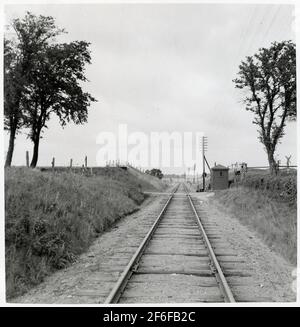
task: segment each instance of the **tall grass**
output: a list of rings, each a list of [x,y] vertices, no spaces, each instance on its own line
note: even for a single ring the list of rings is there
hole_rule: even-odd
[[[233,187],[227,190],[220,191],[216,192],[215,197],[212,201],[222,204],[222,209],[237,218],[244,224],[249,226],[257,232],[260,237],[268,246],[288,260],[293,264],[296,264],[297,252],[297,192],[296,175],[290,176],[283,175],[274,177],[266,175],[262,177],[259,173],[254,175],[248,176],[239,187]]]
[[[56,174],[21,168],[11,168],[5,170],[5,227],[6,281],[6,294],[8,299],[23,293],[33,286],[39,283],[49,274],[55,270],[65,267],[76,260],[76,256],[86,250],[96,236],[118,219],[136,210],[138,206],[144,199],[142,188],[147,186],[144,181],[141,185],[139,180],[127,172],[120,169],[109,170],[101,176],[88,177],[66,172]]]
[[[296,206],[297,200],[297,173],[294,169],[289,172],[285,171],[281,171],[276,175],[271,175],[265,172],[248,172],[243,180],[238,184],[254,189],[261,190],[267,195],[273,199],[277,201],[283,202],[287,204],[292,206]]]

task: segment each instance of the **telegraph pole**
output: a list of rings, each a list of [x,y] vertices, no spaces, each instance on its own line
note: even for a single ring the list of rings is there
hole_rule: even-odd
[[[195,173],[196,167],[196,163],[194,163],[194,168],[193,166],[194,171],[193,178],[193,184],[195,184]]]
[[[205,191],[205,151],[207,148],[207,137],[203,136],[202,139],[202,149],[203,169],[202,177],[203,181],[203,191]]]

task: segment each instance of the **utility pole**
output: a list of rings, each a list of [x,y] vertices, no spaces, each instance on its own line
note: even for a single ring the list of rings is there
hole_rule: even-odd
[[[205,191],[205,151],[207,148],[207,137],[203,136],[202,139],[202,151],[203,171],[202,175],[203,183],[203,191]]]
[[[196,167],[196,163],[194,163],[194,168],[193,166],[194,171],[193,178],[193,184],[195,184],[195,173]]]

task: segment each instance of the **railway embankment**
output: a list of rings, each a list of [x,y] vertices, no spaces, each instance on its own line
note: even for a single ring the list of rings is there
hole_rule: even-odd
[[[282,172],[276,176],[272,176],[268,174],[259,172],[256,172],[247,174],[244,180],[232,185],[230,189],[215,192],[215,196],[210,198],[212,205],[216,206],[224,212],[237,219],[244,225],[253,230],[262,241],[273,251],[279,254],[291,263],[295,265],[297,256],[297,177],[296,172]]]
[[[22,294],[41,282],[49,275],[55,271],[66,267],[75,261],[78,255],[86,251],[95,238],[123,217],[138,210],[140,206],[147,196],[142,191],[147,190],[161,190],[166,186],[162,183],[157,181],[151,183],[152,176],[142,179],[138,176],[120,168],[105,168],[92,175],[75,173],[64,171],[57,172],[34,170],[23,168],[11,168],[5,170],[5,235],[6,269],[6,295],[8,299]]]
[[[34,287],[22,296],[12,299],[13,303],[64,303],[73,304],[104,303],[119,278],[160,213],[168,198],[170,193],[157,192],[153,197],[149,197],[140,205],[140,210],[128,215],[114,224],[98,237],[86,251],[80,255],[75,263],[48,276],[45,281]],[[257,236],[254,232],[216,206],[211,204],[210,199],[213,193],[191,193],[196,209],[212,241],[221,266],[237,301],[266,302],[284,302],[295,301],[295,270],[293,266],[266,246]],[[209,285],[202,280],[203,276],[192,276],[185,274],[188,261],[196,268],[204,257],[200,256],[195,262],[191,263],[189,258],[180,261],[177,255],[172,256],[172,260],[161,260],[161,256],[154,253],[154,249],[148,249],[147,254],[154,258],[147,262],[143,259],[138,269],[146,268],[161,269],[161,274],[154,274],[148,275],[141,270],[127,286],[128,293],[123,297],[123,301],[139,302],[143,299],[139,295],[148,294],[144,300],[159,302],[181,301],[188,302],[209,301],[211,293],[201,293],[201,289]],[[173,239],[176,244],[178,250],[201,251],[201,244],[194,246],[183,244],[183,238],[175,232],[178,221],[174,218],[184,218],[191,219],[192,215],[189,211],[184,214],[186,207],[183,193],[177,195],[169,212],[170,221],[165,221],[163,228],[172,230],[172,235],[156,235],[152,241],[165,242],[155,250],[172,253],[176,249],[167,243]],[[181,269],[182,274],[173,273],[167,270],[172,267],[178,271]],[[189,222],[184,229],[192,228]],[[186,277],[190,280],[188,288],[186,282]],[[194,282],[200,284],[195,287]]]

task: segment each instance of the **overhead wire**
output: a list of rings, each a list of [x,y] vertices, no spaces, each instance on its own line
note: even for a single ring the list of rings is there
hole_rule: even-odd
[[[277,9],[275,9],[274,13],[270,21],[270,23],[265,32],[262,39],[263,41],[263,43],[266,39],[266,37],[267,37],[271,27],[274,23],[275,22],[275,18],[277,17],[280,10],[282,6],[283,5],[278,5]]]

